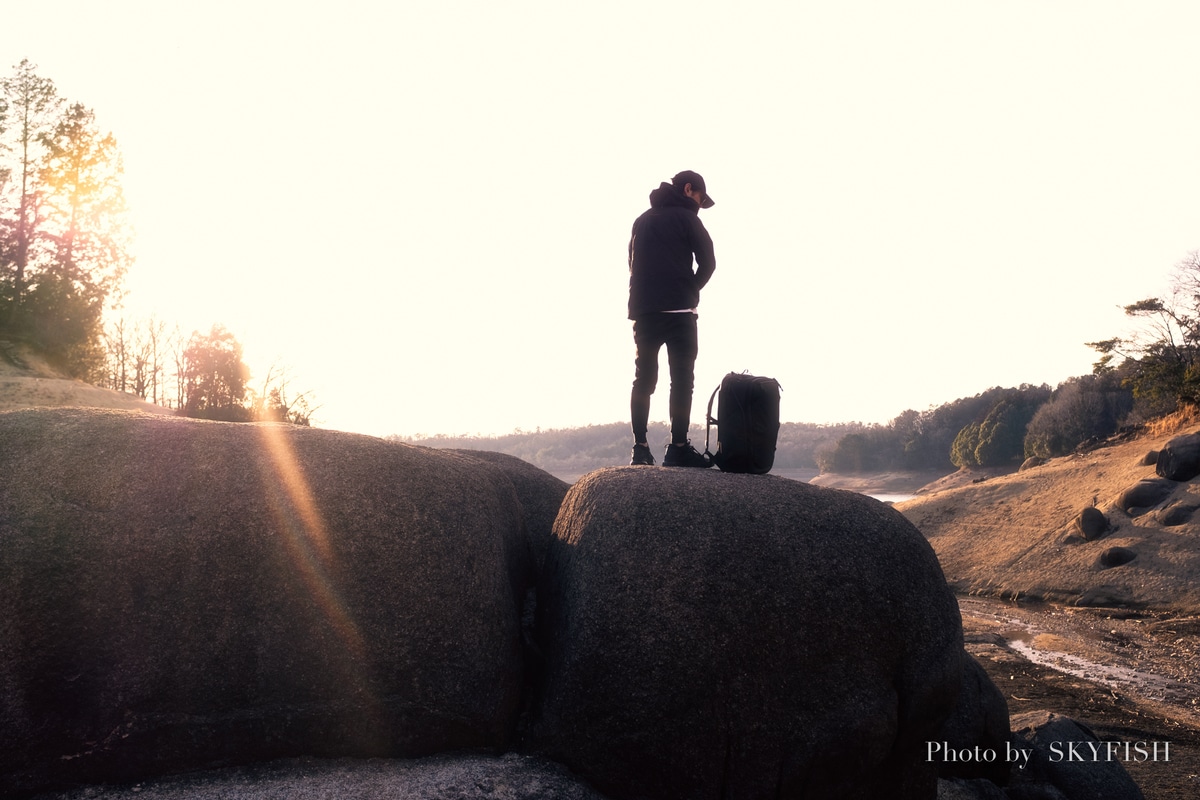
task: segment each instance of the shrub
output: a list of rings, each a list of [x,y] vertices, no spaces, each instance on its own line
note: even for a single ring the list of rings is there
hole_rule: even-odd
[[[1200,421],[1200,407],[1190,404],[1181,404],[1175,411],[1157,418],[1147,423],[1147,430],[1152,436],[1159,437],[1177,433],[1196,426]]]
[[[1050,400],[1038,410],[1029,423],[1024,442],[1024,455],[1048,458],[1070,453],[1081,443],[1093,438],[1107,436],[1115,432],[1133,407],[1134,399],[1131,390],[1121,388],[1117,376],[1109,374],[1084,376],[1067,380],[1056,389]]]
[[[971,423],[960,430],[952,443],[950,457],[953,465],[960,468],[978,465],[975,454],[981,435],[979,423]]]

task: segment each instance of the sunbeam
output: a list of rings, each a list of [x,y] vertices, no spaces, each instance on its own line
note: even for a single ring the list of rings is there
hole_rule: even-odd
[[[353,664],[362,665],[367,652],[360,629],[338,589],[334,576],[337,566],[328,528],[292,446],[289,425],[264,423],[257,425],[270,467],[263,476],[264,494],[276,521],[282,542],[294,567],[319,607],[326,621],[349,652]],[[355,672],[355,688],[366,690],[367,680],[360,667]]]

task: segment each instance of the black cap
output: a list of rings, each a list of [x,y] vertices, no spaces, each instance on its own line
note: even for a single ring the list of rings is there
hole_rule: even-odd
[[[691,184],[692,188],[701,192],[704,198],[700,208],[709,208],[713,206],[714,202],[707,192],[704,180],[702,176],[695,172],[690,170],[685,170],[675,175],[673,179],[673,185],[682,188],[687,184]]]

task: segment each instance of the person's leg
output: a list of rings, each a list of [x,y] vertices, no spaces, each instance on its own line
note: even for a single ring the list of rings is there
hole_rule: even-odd
[[[632,385],[630,406],[632,428],[636,444],[645,445],[646,441],[651,401],[651,397],[656,388],[659,367],[658,360],[659,351],[663,343],[663,333],[660,315],[654,315],[635,320],[633,326],[635,346],[635,377]]]
[[[687,443],[694,386],[694,367],[698,352],[698,341],[697,318],[695,314],[669,314],[672,318],[669,335],[665,337],[671,380],[669,403],[673,444],[681,445]]]

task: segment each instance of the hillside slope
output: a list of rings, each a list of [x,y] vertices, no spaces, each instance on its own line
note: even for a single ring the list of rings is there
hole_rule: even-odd
[[[37,407],[56,407],[77,406],[133,410],[162,414],[174,414],[171,410],[148,402],[134,395],[100,388],[77,380],[66,378],[26,348],[0,339],[0,411]]]
[[[952,585],[960,592],[1009,598],[1043,599],[1072,605],[1163,609],[1186,614],[1200,614],[1200,511],[1200,480],[1173,484],[1169,496],[1147,508],[1129,508],[1124,493],[1146,479],[1156,479],[1155,467],[1145,458],[1175,435],[1196,430],[1189,429],[1116,441],[1089,452],[1054,459],[1041,466],[923,495],[896,505],[930,540]],[[1083,509],[1095,505],[1107,518],[1108,530],[1098,539],[1085,540],[1076,522]],[[1127,548],[1135,557],[1121,566],[1106,566],[1104,555],[1112,548]]]

